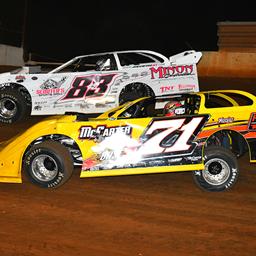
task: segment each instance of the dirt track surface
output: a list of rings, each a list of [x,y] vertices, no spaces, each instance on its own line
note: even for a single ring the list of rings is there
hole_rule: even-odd
[[[190,172],[117,177],[112,177],[79,179],[79,169],[75,172],[71,180],[60,188],[55,190],[40,189],[26,181],[22,184],[0,184],[0,256],[99,256],[103,255],[118,256],[167,256],[198,255],[217,256],[221,255],[254,256],[256,251],[256,166],[248,164],[248,157],[246,156],[239,161],[241,173],[237,184],[229,192],[211,193],[202,191],[194,183]],[[16,125],[0,127],[0,140],[10,137],[34,123],[42,118],[31,118],[27,123]]]

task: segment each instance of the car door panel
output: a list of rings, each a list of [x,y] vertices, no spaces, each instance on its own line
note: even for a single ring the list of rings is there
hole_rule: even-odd
[[[200,115],[202,116],[167,118],[151,118],[129,119],[116,120],[106,125],[102,124],[96,126],[87,126],[83,127],[82,135],[87,139],[91,139],[89,130],[100,131],[101,136],[97,137],[93,136],[94,142],[90,142],[90,149],[83,155],[83,163],[81,177],[113,175],[132,174],[173,171],[191,169],[195,165],[198,168],[202,168],[202,148],[198,146],[194,139],[200,131],[205,123],[208,119],[208,115]],[[193,165],[188,168],[186,165]],[[177,166],[175,168],[170,166]]]

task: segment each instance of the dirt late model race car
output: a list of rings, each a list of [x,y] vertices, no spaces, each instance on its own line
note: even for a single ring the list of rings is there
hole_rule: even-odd
[[[55,115],[64,114],[68,112],[81,113],[102,113],[127,101],[146,96],[163,95],[177,92],[194,91],[198,91],[198,81],[196,64],[202,56],[202,52],[189,51],[183,52],[168,58],[159,53],[144,50],[144,51],[135,50],[133,51],[125,51],[102,53],[82,56],[78,56],[57,68],[47,73],[22,74],[17,72],[0,74],[0,122],[8,123],[12,123],[23,119],[29,115]]]
[[[178,94],[169,96],[145,97],[124,104],[100,115],[96,118],[90,119],[84,115],[73,115],[49,117],[33,126],[23,133],[10,140],[0,144],[0,182],[21,182],[23,172],[27,174],[29,180],[39,186],[49,188],[58,187],[67,181],[71,176],[76,165],[81,167],[81,177],[90,177],[188,171],[192,171],[196,183],[205,190],[214,191],[221,191],[226,190],[233,186],[237,180],[239,172],[237,158],[249,151],[251,162],[256,162],[256,97],[244,91],[225,90],[219,91]],[[173,109],[171,102],[181,103]]]

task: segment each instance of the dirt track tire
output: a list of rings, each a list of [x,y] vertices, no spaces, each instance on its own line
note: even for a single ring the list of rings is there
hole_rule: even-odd
[[[23,168],[29,180],[36,185],[45,188],[56,188],[64,184],[72,175],[74,169],[72,157],[68,149],[63,145],[58,142],[52,141],[46,141],[32,147],[27,153],[24,158],[23,164]]]
[[[23,95],[20,91],[13,89],[9,88],[5,88],[5,89],[0,90],[0,122],[5,123],[9,123],[9,124],[23,120],[30,115],[31,109],[27,102],[25,95]]]
[[[194,179],[197,185],[204,190],[211,191],[222,191],[230,189],[237,181],[239,173],[239,169],[236,157],[234,155],[231,151],[222,147],[216,146],[210,146],[205,149],[205,154],[204,159],[205,169],[201,171],[194,171],[193,174]]]
[[[128,84],[125,88],[124,87],[121,91],[119,97],[119,103],[120,105],[126,103],[124,102],[132,101],[139,98],[143,97],[152,96],[154,95],[154,93],[150,87],[145,84],[138,83]]]

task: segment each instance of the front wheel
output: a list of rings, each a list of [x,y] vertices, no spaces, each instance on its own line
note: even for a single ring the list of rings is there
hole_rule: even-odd
[[[208,191],[222,191],[230,189],[236,182],[239,174],[239,170],[237,160],[233,153],[229,150],[222,147],[214,146],[209,146],[211,147],[206,147],[205,151],[205,155],[204,159],[205,169],[201,171],[194,171],[193,173],[194,179],[197,185],[201,188]]]
[[[0,91],[0,122],[5,123],[12,123],[17,122],[22,120],[30,114],[31,110],[26,98],[24,94],[17,90],[9,88],[5,88],[1,90]]]
[[[46,188],[56,188],[62,185],[70,178],[72,174],[74,169],[72,157],[68,149],[63,145],[58,142],[52,141],[46,141],[39,144],[33,146],[27,153],[24,158],[24,169],[30,181],[35,184],[41,187]]]

